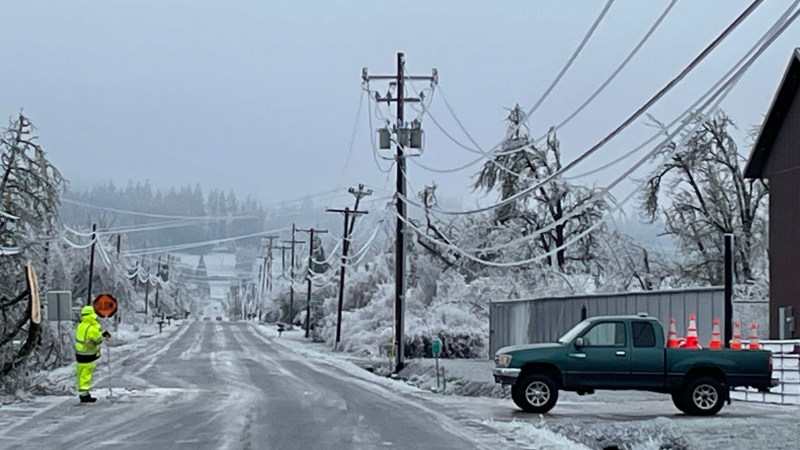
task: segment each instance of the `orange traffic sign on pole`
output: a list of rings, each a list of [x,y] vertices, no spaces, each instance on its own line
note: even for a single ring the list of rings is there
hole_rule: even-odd
[[[107,318],[112,316],[116,313],[118,305],[116,300],[109,294],[99,294],[93,302],[93,307],[97,315],[104,318]]]

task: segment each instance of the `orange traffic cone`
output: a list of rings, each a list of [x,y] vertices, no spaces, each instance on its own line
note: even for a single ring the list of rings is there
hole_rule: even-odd
[[[759,340],[757,330],[757,326],[755,322],[751,322],[751,329],[748,348],[751,350],[756,350],[760,349]]]
[[[740,350],[742,348],[741,343],[740,321],[734,321],[733,326],[732,338],[730,342],[730,349],[736,350]]]
[[[689,320],[689,325],[687,329],[686,342],[685,348],[690,349],[698,349],[698,339],[697,332],[695,315],[690,313]]]
[[[720,334],[720,324],[719,319],[715,318],[713,321],[712,337],[709,343],[709,349],[722,349]]]
[[[671,317],[670,320],[670,325],[667,343],[667,348],[679,348],[679,342],[676,329],[676,324],[675,319]]]

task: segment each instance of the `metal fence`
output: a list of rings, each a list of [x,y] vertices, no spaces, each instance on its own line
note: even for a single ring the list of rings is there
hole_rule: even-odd
[[[502,301],[494,302],[490,305],[490,356],[504,346],[555,341],[581,320],[582,308],[586,308],[587,317],[606,315],[628,315],[643,312],[657,319],[667,331],[670,317],[675,317],[679,336],[685,336],[689,314],[695,313],[699,340],[702,346],[711,339],[713,319],[719,317],[721,324],[721,335],[725,337],[724,310],[724,288],[698,288],[685,290],[640,292],[603,295],[590,295]]]
[[[787,340],[779,341],[761,341],[762,347],[773,352],[773,376],[779,379],[779,385],[771,389],[769,393],[761,393],[753,389],[737,388],[731,391],[731,398],[735,400],[762,403],[769,403],[789,405],[800,405],[800,340]]]

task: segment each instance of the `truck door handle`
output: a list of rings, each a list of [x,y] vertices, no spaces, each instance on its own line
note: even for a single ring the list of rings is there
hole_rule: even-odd
[[[626,352],[624,351],[617,351],[616,354],[616,356],[621,357],[626,355]]]
[[[579,358],[586,358],[586,354],[582,353],[570,353],[569,355],[570,357]]]

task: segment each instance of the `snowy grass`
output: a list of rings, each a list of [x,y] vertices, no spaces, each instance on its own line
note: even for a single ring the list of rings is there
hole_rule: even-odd
[[[435,391],[443,394],[476,397],[509,398],[510,394],[509,388],[495,383],[492,375],[493,361],[481,360],[439,359],[440,380],[437,387],[436,364],[435,359],[414,359],[406,361],[407,365],[401,373],[402,377],[407,378],[408,383],[425,390]]]

